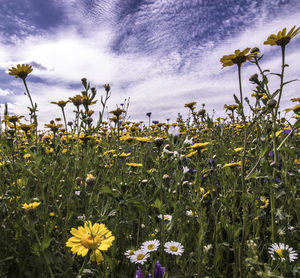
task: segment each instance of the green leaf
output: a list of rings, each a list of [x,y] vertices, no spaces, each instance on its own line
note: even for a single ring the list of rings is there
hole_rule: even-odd
[[[283,86],[292,82],[297,81],[299,80],[297,79],[293,79],[295,80],[291,80],[283,83],[282,86]]]
[[[52,238],[47,236],[43,239],[42,244],[42,250],[43,250],[47,249],[50,245],[52,241]]]
[[[100,192],[104,194],[112,195],[114,197],[118,197],[120,196],[120,192],[118,191],[112,191],[112,189],[111,188],[107,186],[103,186],[102,188],[101,186]]]

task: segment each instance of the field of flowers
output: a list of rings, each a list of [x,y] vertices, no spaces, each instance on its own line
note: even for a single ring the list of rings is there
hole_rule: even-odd
[[[83,92],[64,101],[53,102],[58,108],[58,116],[43,126],[39,125],[37,105],[32,98],[27,83],[27,78],[33,69],[30,65],[22,65],[9,69],[9,74],[23,81],[29,101],[30,122],[25,123],[22,115],[11,115],[6,107],[0,138],[0,215],[1,222],[0,253],[0,277],[134,277],[139,278],[188,277],[300,277],[300,264],[298,258],[300,246],[300,119],[300,98],[292,98],[291,109],[286,109],[285,117],[280,116],[280,104],[284,95],[285,86],[292,81],[285,80],[284,75],[287,69],[285,54],[291,39],[300,32],[300,28],[293,27],[288,33],[285,29],[268,37],[265,43],[281,49],[282,65],[279,73],[263,69],[261,65],[262,55],[258,48],[249,48],[221,58],[222,66],[236,66],[240,92],[239,96],[234,95],[234,104],[224,106],[228,117],[215,119],[206,112],[204,105],[197,109],[197,102],[192,102],[185,104],[188,117],[179,114],[176,123],[151,122],[151,113],[146,113],[146,123],[128,121],[128,104],[109,112],[112,117],[105,121],[104,116],[110,93],[109,83],[104,85],[103,95],[99,98],[96,89],[90,86],[86,78],[82,78]],[[241,73],[243,63],[252,63],[258,72],[249,79],[253,86],[252,100],[243,97]],[[268,77],[272,74],[278,77],[278,89],[270,92]],[[74,106],[74,118],[67,122],[64,110],[66,105]],[[91,108],[100,103],[101,107],[98,117]],[[245,116],[246,105],[251,114]]]

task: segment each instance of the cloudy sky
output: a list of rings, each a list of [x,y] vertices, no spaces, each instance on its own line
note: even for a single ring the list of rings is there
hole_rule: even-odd
[[[224,104],[233,104],[233,94],[238,94],[237,67],[228,67],[223,69],[219,61],[222,56],[247,47],[259,47],[264,56],[262,66],[274,72],[280,72],[281,55],[280,47],[263,45],[268,36],[286,27],[290,29],[295,25],[300,26],[300,0],[130,0],[0,0],[0,95],[1,112],[3,116],[3,103],[8,102],[9,114],[28,115],[29,99],[25,96],[22,81],[7,74],[7,69],[20,63],[30,63],[34,69],[27,79],[33,100],[38,104],[38,121],[44,123],[61,116],[59,107],[49,102],[53,101],[66,100],[82,91],[81,78],[85,76],[98,92],[97,99],[105,93],[103,85],[107,83],[111,85],[111,97],[108,102],[108,111],[113,110],[130,97],[129,115],[131,120],[147,120],[146,113],[152,111],[152,120],[164,121],[168,117],[174,122],[179,112],[186,118],[187,111],[183,104],[196,100],[199,110],[203,102],[211,115],[215,109],[215,117],[224,115]],[[300,35],[293,39],[287,47],[287,79],[300,78]],[[248,82],[248,78],[257,71],[254,65],[249,63],[242,66],[244,95],[250,97],[253,86]],[[290,98],[300,97],[298,81],[285,87],[282,109],[291,106]],[[67,104],[67,120],[72,120],[73,104]],[[272,77],[271,86],[275,90],[279,83],[278,77]],[[100,101],[92,108],[97,111],[100,107]]]

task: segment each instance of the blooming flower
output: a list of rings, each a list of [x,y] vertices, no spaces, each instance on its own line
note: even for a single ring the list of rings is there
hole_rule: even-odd
[[[178,256],[177,255],[181,256],[184,251],[184,247],[179,242],[169,241],[171,242],[166,242],[164,246],[165,247],[164,251],[170,254],[174,255]]]
[[[186,210],[186,215],[192,217],[198,217],[198,215],[196,211],[188,210],[187,212]]]
[[[139,263],[143,265],[146,262],[150,255],[145,250],[139,249],[140,250],[135,251],[133,255],[130,258],[131,262],[137,264]]]
[[[32,203],[28,203],[30,204],[24,203],[22,206],[22,207],[25,211],[29,211],[34,210],[42,203],[40,202],[34,202]]]
[[[146,252],[152,252],[157,250],[160,244],[160,242],[156,239],[153,240],[144,242],[141,247],[141,249],[145,251]]]
[[[230,167],[237,166],[241,166],[241,161],[238,162],[228,163],[223,166],[225,167]]]
[[[286,28],[285,28],[281,31],[278,32],[277,35],[273,34],[270,35],[264,43],[266,45],[273,45],[284,46],[288,44],[292,38],[296,36],[300,31],[300,27],[297,28],[297,30],[295,25],[286,35]]]
[[[276,242],[269,247],[269,251],[268,251],[271,256],[273,260],[279,259],[282,261],[284,261],[287,257],[291,263],[292,262],[298,258],[298,254],[293,250],[294,249],[288,246],[290,245],[286,245],[282,243],[277,244]]]
[[[239,49],[235,50],[235,53],[230,55],[224,55],[220,60],[221,64],[222,62],[223,67],[235,65],[234,64],[242,65],[241,64],[249,60],[257,54],[256,52],[246,55],[250,50],[250,48],[246,48],[241,52]]]
[[[167,221],[171,221],[172,220],[172,216],[170,215],[163,215],[163,219]],[[157,216],[159,217],[158,218],[162,219],[162,214],[161,214]]]
[[[158,260],[155,264],[154,271],[154,278],[162,278],[165,271],[165,267],[162,267],[160,263],[159,262]]]
[[[89,222],[85,222],[84,227],[79,225],[78,229],[72,228],[70,233],[74,236],[70,238],[66,241],[66,246],[71,248],[72,253],[77,255],[86,256],[89,250],[93,251],[90,257],[91,261],[95,261],[98,263],[104,260],[103,256],[100,251],[106,251],[112,244],[115,239],[111,232],[107,229],[105,225],[96,223],[93,226],[90,220]]]
[[[22,65],[19,64],[15,67],[13,67],[9,69],[9,75],[15,76],[16,78],[20,78],[25,80],[25,79],[29,73],[31,73],[33,70],[31,65],[26,64],[22,64]]]
[[[127,250],[124,254],[126,257],[130,259],[132,255],[133,255],[136,250],[132,249],[128,249],[130,250]]]

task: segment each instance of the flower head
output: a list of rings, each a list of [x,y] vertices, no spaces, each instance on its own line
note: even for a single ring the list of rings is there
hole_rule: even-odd
[[[288,44],[292,38],[296,36],[300,31],[300,27],[299,26],[296,30],[296,24],[287,34],[286,32],[286,28],[283,29],[276,34],[271,34],[264,43],[266,45],[273,45],[284,46]]]
[[[156,239],[153,240],[144,242],[141,247],[141,249],[145,251],[146,252],[152,252],[157,250],[160,244],[160,242]]]
[[[19,64],[15,67],[13,67],[9,69],[9,75],[15,76],[16,78],[20,78],[24,80],[27,76],[27,75],[33,71],[32,66],[27,64],[23,64],[21,65]]]
[[[59,107],[64,108],[69,101],[65,101],[61,100],[62,101],[54,102],[54,101],[50,103],[58,105]]]
[[[161,213],[159,216],[158,214],[158,218],[162,219],[162,218],[167,221],[171,221],[172,220],[172,216],[170,215],[165,215],[167,214],[163,215],[163,218]]]
[[[197,219],[198,215],[196,211],[188,210],[187,212],[186,210],[186,215],[190,217],[196,217]]]
[[[164,246],[165,247],[164,251],[168,253],[174,255],[179,256],[177,255],[181,256],[184,251],[184,247],[179,242],[169,241],[171,242],[166,242]]]
[[[143,265],[146,262],[150,255],[145,250],[139,249],[140,250],[135,251],[133,255],[130,258],[131,262],[137,264],[139,263]]]
[[[282,243],[277,244],[276,242],[269,247],[269,251],[268,251],[274,261],[279,259],[282,261],[286,260],[288,258],[290,262],[292,262],[298,258],[298,254],[293,250],[294,249],[288,246],[290,245],[286,245]]]
[[[91,261],[95,261],[98,263],[104,259],[100,251],[106,251],[112,244],[115,238],[112,234],[106,227],[104,224],[100,224],[96,223],[93,226],[90,220],[89,222],[85,222],[84,227],[79,225],[78,229],[72,228],[70,233],[74,236],[70,238],[66,241],[66,246],[71,248],[72,253],[77,255],[86,256],[89,250],[93,251],[90,257]]]
[[[256,52],[246,55],[250,50],[250,48],[246,48],[241,52],[239,49],[235,50],[235,53],[230,55],[224,55],[220,60],[221,64],[222,62],[223,67],[230,66],[236,64],[240,65],[245,62],[248,61],[257,54]]]
[[[41,203],[42,202],[34,202],[32,203],[28,203],[30,204],[24,203],[22,206],[22,208],[26,211],[31,211],[36,209]]]
[[[158,260],[155,264],[154,271],[154,278],[162,278],[165,271],[165,267],[162,267],[160,263],[159,262]]]

